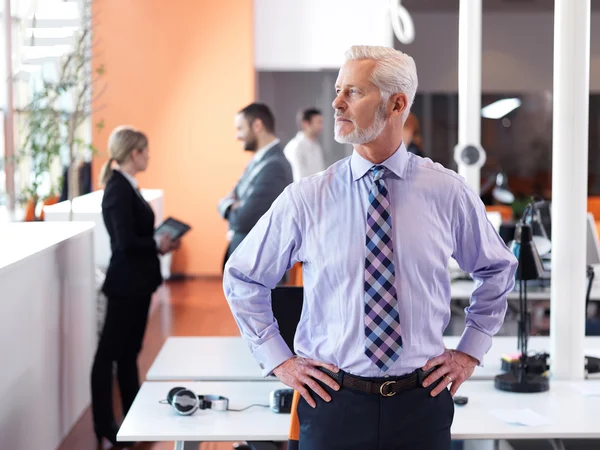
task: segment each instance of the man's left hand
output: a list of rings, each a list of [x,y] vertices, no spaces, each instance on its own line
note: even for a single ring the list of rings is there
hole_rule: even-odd
[[[439,379],[442,378],[438,385],[431,391],[431,396],[436,396],[451,384],[450,392],[453,397],[461,384],[471,376],[478,362],[475,358],[463,352],[452,349],[446,349],[443,354],[428,361],[422,369],[426,371],[438,366],[423,382],[423,386],[427,387]]]

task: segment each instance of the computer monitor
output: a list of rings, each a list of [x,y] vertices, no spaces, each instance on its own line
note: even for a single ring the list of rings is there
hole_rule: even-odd
[[[600,264],[600,240],[597,232],[595,220],[593,214],[588,212],[587,214],[586,227],[586,265],[590,266],[593,265]],[[547,269],[549,270],[549,266]],[[535,235],[534,240],[535,242]]]
[[[595,220],[593,214],[588,212],[587,216],[587,220],[586,257],[586,264],[589,265],[600,264],[600,243],[597,232]]]
[[[550,202],[543,200],[534,202],[533,208],[534,216],[532,226],[534,236],[540,236],[551,241],[552,229],[552,211]]]

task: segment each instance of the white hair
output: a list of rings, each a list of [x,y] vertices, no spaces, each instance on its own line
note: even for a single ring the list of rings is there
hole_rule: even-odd
[[[417,72],[415,63],[412,57],[402,52],[389,47],[360,45],[362,46],[352,46],[345,54],[345,61],[370,59],[375,61],[376,65],[373,71],[371,81],[377,86],[381,93],[382,101],[387,101],[392,94],[403,93],[407,96],[408,102],[407,107],[402,116],[402,122],[404,123],[410,112],[415,96],[418,84]]]

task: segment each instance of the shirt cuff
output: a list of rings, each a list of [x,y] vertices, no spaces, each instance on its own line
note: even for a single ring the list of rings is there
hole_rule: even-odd
[[[478,360],[480,366],[483,366],[483,358],[484,356],[490,348],[492,343],[492,337],[472,327],[467,326],[464,331],[456,349],[457,350],[467,354]]]
[[[229,210],[231,207],[236,201],[234,198],[228,198],[224,199],[220,202],[218,207],[219,213],[223,218],[227,220],[229,214]]]
[[[262,375],[265,377],[269,376],[275,368],[294,356],[280,334],[278,334],[259,346],[254,350],[253,355],[262,371]]]
[[[158,253],[160,250],[160,243],[159,236],[156,236],[155,234],[154,239],[156,245],[156,249]]]

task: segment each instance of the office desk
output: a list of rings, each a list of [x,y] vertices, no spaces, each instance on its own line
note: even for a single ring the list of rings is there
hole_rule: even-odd
[[[110,239],[102,217],[102,208],[103,190],[98,190],[73,199],[73,221],[90,221],[96,224],[94,232],[94,254],[96,267],[104,271],[108,266],[111,255]],[[162,190],[156,189],[141,189],[141,194],[151,207],[155,215],[155,226],[159,225],[164,220],[164,194]],[[71,205],[69,200],[50,205],[44,207],[45,222],[68,222]],[[171,254],[159,256],[163,278],[170,278]]]
[[[517,340],[517,336],[495,336],[492,341],[492,346],[488,352],[484,357],[483,366],[477,366],[470,380],[493,380],[495,376],[501,373],[501,359],[503,354],[513,354],[518,353]],[[549,352],[550,346],[550,338],[546,336],[531,336],[528,341],[528,348],[529,352]],[[585,337],[585,355],[588,356],[600,357],[600,337]],[[456,348],[461,336],[445,336],[444,341],[447,348]],[[589,374],[589,378],[600,378],[600,373]]]
[[[164,344],[147,374],[146,379],[152,381],[188,380],[193,381],[272,381],[274,378],[263,378],[256,362],[252,356],[246,344],[241,337],[170,337]],[[484,356],[484,366],[475,368],[472,380],[491,380],[501,372],[501,355],[517,353],[517,336],[498,336],[493,338],[491,350]],[[529,339],[529,350],[539,352],[549,351],[549,337],[534,336]],[[600,357],[600,337],[586,337],[585,355]],[[457,348],[460,336],[445,336],[444,341],[447,348]],[[590,378],[600,378],[600,374],[591,374]]]
[[[452,300],[466,300],[470,299],[472,293],[475,288],[475,282],[471,280],[458,280],[451,283],[451,296]],[[550,286],[542,288],[528,288],[527,295],[528,301],[533,300],[550,300]],[[600,288],[599,277],[597,275],[593,284],[590,296],[590,301],[600,301]],[[509,293],[507,297],[509,301],[519,299],[519,291],[514,290]]]
[[[57,448],[88,406],[90,401],[89,372],[96,347],[96,306],[93,252],[93,223],[14,222],[0,225],[0,397],[3,401],[0,416],[0,448],[15,450]]]
[[[257,362],[253,358],[247,345],[241,337],[169,337],[155,359],[145,378],[149,381],[187,380],[194,381],[272,381],[273,379],[263,377]]]
[[[230,408],[239,409],[255,403],[268,404],[268,397],[271,390],[283,387],[279,382],[201,382],[189,383],[163,382],[146,382],[142,386],[118,433],[118,439],[124,441],[175,441],[175,450],[197,448],[197,441],[287,441],[290,419],[289,415],[272,413],[269,408],[254,407],[242,412],[197,411],[193,416],[178,416],[171,406],[159,403],[173,386],[182,385],[199,394],[219,394],[230,398]],[[535,394],[514,394],[496,390],[490,381],[467,381],[458,392],[469,397],[469,404],[456,408],[452,432],[453,439],[461,440],[540,439],[600,439],[600,428],[597,423],[600,416],[600,396],[584,396],[574,386],[594,387],[600,393],[600,381],[585,381],[581,382],[553,381],[549,392]],[[490,413],[491,409],[514,409],[528,408],[548,419],[550,424],[531,427],[507,424]],[[563,448],[558,441],[556,448]]]
[[[290,414],[274,414],[268,407],[254,407],[242,412],[222,412],[207,410],[197,411],[191,416],[179,416],[170,405],[158,403],[166,397],[170,389],[176,386],[183,386],[199,394],[207,394],[222,395],[229,398],[231,409],[241,409],[253,404],[269,405],[269,395],[272,390],[288,387],[277,381],[261,382],[196,382],[192,383],[170,382],[144,382],[118,433],[118,440],[127,441],[176,441],[175,450],[197,448],[197,441],[287,441],[290,422]]]

